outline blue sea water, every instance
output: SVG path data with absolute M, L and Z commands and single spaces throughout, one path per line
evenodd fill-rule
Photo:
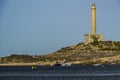
M 58 66 L 54 67 L 47 67 L 35 66 L 37 67 L 32 69 L 32 66 L 1 66 L 0 69 L 0 80 L 120 80 L 120 65 L 105 65 L 103 66 L 77 66 L 63 67 L 59 66 L 58 68 Z

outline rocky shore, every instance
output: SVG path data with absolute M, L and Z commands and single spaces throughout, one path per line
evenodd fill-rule
M 1 66 L 17 65 L 15 66 L 24 65 L 22 66 L 27 65 L 25 66 L 34 65 L 48 65 L 53 64 L 57 61 L 62 62 L 60 63 L 67 62 L 68 62 L 72 64 L 80 64 L 84 65 L 99 64 L 97 63 L 102 64 L 110 64 L 114 63 L 116 64 L 120 64 L 120 42 L 118 41 L 114 42 L 116 41 L 103 41 L 101 42 L 97 42 L 97 43 L 95 42 L 87 44 L 81 43 L 79 43 L 79 44 L 66 47 L 62 48 L 59 50 L 55 52 L 45 55 L 37 55 L 33 56 L 27 55 L 21 55 L 13 54 L 9 56 L 3 57 L 0 58 L 0 66 Z

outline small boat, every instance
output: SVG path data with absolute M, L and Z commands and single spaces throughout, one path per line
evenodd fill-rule
M 93 64 L 93 66 L 101 66 L 101 64 Z
M 63 66 L 71 66 L 71 63 L 64 62 L 62 65 Z
M 56 63 L 51 66 L 62 66 L 62 64 L 58 62 L 56 62 Z
M 111 65 L 116 65 L 118 63 L 111 63 Z

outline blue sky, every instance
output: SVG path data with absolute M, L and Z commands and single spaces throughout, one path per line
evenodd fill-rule
M 91 29 L 91 21 L 90 14 L 91 16 L 91 11 L 90 7 L 91 7 L 92 0 L 0 0 L 0 56 L 6 56 L 12 54 L 24 54 L 37 55 L 41 55 L 53 52 L 63 47 L 66 47 L 72 45 L 77 44 L 84 41 L 84 34 L 90 33 Z M 119 32 L 120 26 L 120 0 L 94 0 L 96 4 L 97 10 L 97 33 L 102 33 L 104 36 L 105 40 L 115 40 L 120 41 L 120 30 Z

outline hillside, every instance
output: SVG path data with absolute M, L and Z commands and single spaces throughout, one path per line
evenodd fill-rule
M 0 62 L 1 64 L 8 63 L 33 63 L 46 64 L 50 64 L 56 62 L 54 61 L 58 61 L 63 62 L 63 61 L 70 62 L 74 64 L 92 64 L 99 63 L 103 64 L 118 63 L 119 65 L 120 61 L 120 42 L 107 41 L 103 41 L 101 42 L 95 42 L 87 44 L 81 43 L 80 43 L 76 45 L 71 46 L 62 48 L 59 50 L 53 53 L 45 55 L 40 55 L 42 56 L 38 55 L 34 56 L 26 55 L 20 55 L 12 54 L 12 55 L 0 58 Z

